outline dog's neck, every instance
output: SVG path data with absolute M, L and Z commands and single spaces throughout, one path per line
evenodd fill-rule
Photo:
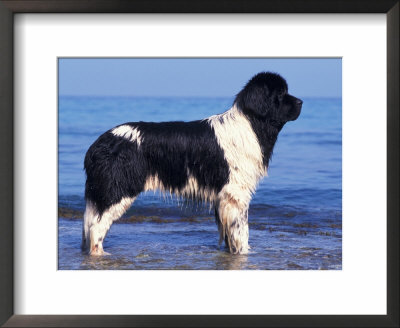
M 230 166 L 233 170 L 231 170 L 231 177 L 236 176 L 237 180 L 246 180 L 246 184 L 248 185 L 249 195 L 254 191 L 257 183 L 266 173 L 266 169 L 263 158 L 263 152 L 257 136 L 248 118 L 234 105 L 231 109 L 221 114 L 212 116 L 207 119 L 213 129 L 219 144 L 224 151 L 224 155 Z
M 263 118 L 253 115 L 244 113 L 242 110 L 235 105 L 231 108 L 241 112 L 247 118 L 251 125 L 256 135 L 262 151 L 263 159 L 263 163 L 266 169 L 268 168 L 269 162 L 272 156 L 274 147 L 279 133 L 283 127 L 283 124 L 279 122 L 276 122 L 268 118 Z

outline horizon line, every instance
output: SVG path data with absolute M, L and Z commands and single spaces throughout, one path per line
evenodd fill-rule
M 232 96 L 228 96 L 222 95 L 223 96 L 201 95 L 188 95 L 184 96 L 176 95 L 92 95 L 86 94 L 88 95 L 74 94 L 58 94 L 58 97 L 91 97 L 96 98 L 94 97 L 103 98 L 119 98 L 117 97 L 126 98 L 235 98 L 236 95 Z M 342 98 L 342 95 L 338 96 L 314 96 L 306 95 L 308 96 L 297 95 L 297 97 L 304 98 Z

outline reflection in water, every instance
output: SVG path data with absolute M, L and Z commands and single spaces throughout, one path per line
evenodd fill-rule
M 93 270 L 102 269 L 113 270 L 136 269 L 144 269 L 156 266 L 152 269 L 157 269 L 158 265 L 162 268 L 162 263 L 167 260 L 156 258 L 150 258 L 149 254 L 136 256 L 130 259 L 123 256 L 116 256 L 111 254 L 102 256 L 91 256 L 82 253 L 80 257 L 81 257 L 80 269 Z M 204 269 L 227 270 L 240 270 L 246 268 L 248 260 L 248 255 L 233 255 L 224 250 L 216 250 L 212 252 L 207 252 L 210 257 L 207 261 L 210 268 L 203 267 Z M 163 269 L 185 270 L 194 268 L 189 265 L 189 261 L 187 264 L 182 264 L 174 259 L 175 264 Z M 253 265 L 252 269 L 256 269 L 257 267 Z
M 215 269 L 220 270 L 218 269 L 227 270 L 240 270 L 245 268 L 248 260 L 248 255 L 233 255 L 229 253 L 225 252 L 217 252 L 211 260 L 211 261 L 215 263 Z
M 84 254 L 82 254 L 81 269 L 93 270 L 98 269 L 106 268 L 109 270 L 118 270 L 130 268 L 134 267 L 134 263 L 123 257 L 117 257 L 110 254 L 110 255 L 99 256 L 95 257 Z

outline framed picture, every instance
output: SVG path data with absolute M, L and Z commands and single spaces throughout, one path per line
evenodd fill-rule
M 187 4 L 181 3 L 91 2 L 87 3 L 2 1 L 0 5 L 3 28 L 1 34 L 1 52 L 2 82 L 1 177 L 1 281 L 1 323 L 7 326 L 94 326 L 191 325 L 302 326 L 356 325 L 398 326 L 398 92 L 398 1 L 353 2 L 339 7 L 334 1 L 301 3 L 294 1 L 274 3 Z M 256 142 L 242 151 L 242 158 L 253 158 L 259 146 L 262 160 L 267 153 L 254 124 L 236 126 L 230 135 L 226 129 L 235 122 L 252 122 L 253 117 L 268 116 L 263 122 L 270 124 L 272 118 L 249 103 L 247 95 L 262 83 L 266 99 L 280 92 L 285 113 L 272 163 L 267 160 L 268 178 L 260 182 L 249 207 L 238 208 L 247 220 L 224 226 L 224 203 L 234 195 L 230 183 L 242 165 L 226 144 L 236 135 L 254 133 Z M 101 189 L 109 175 L 98 176 L 104 150 L 113 148 L 113 156 L 123 156 L 123 145 L 135 148 L 142 160 L 129 159 L 135 166 L 136 177 L 126 174 L 115 189 Z M 141 191 L 165 190 L 167 203 L 158 196 L 142 196 Z M 116 221 L 108 232 L 96 227 L 106 217 Z M 154 145 L 175 155 L 154 159 Z M 212 165 L 206 166 L 210 149 L 217 149 Z M 127 199 L 132 200 L 115 218 L 111 216 Z M 92 212 L 103 217 L 96 220 L 81 221 Z M 196 135 L 208 138 L 206 153 Z M 182 202 L 180 196 L 193 196 L 194 202 Z M 193 147 L 177 147 L 177 142 L 184 144 L 188 139 Z M 227 166 L 227 178 L 216 185 Z M 246 235 L 248 210 L 250 238 Z M 179 197 L 170 201 L 169 191 Z M 223 243 L 218 247 L 218 229 Z M 211 180 L 204 178 L 218 170 Z M 339 12 L 347 15 L 320 15 Z M 142 172 L 136 167 L 145 161 Z M 181 153 L 187 160 L 178 162 Z M 118 164 L 111 162 L 106 171 Z M 187 172 L 182 183 L 181 171 Z M 208 146 L 213 139 L 217 147 Z
M 342 107 L 342 58 L 202 58 L 58 58 L 58 213 L 58 270 L 150 270 L 342 270 Z M 265 83 L 269 90 L 257 103 L 273 97 L 272 88 L 290 88 L 282 99 L 294 114 L 282 118 L 279 137 L 271 118 L 259 119 L 244 109 L 239 90 L 248 82 L 243 92 L 257 93 L 252 83 Z M 103 207 L 102 192 L 98 181 L 109 181 L 108 176 L 134 166 L 135 176 L 128 174 L 118 183 L 118 175 L 111 179 L 116 191 L 122 189 L 127 194 L 105 210 L 102 216 L 112 215 L 112 224 L 103 243 L 92 243 L 90 207 Z M 98 152 L 104 142 L 112 142 L 123 142 L 118 147 L 124 154 L 123 145 L 130 149 L 132 165 L 125 162 L 121 168 L 115 169 L 113 164 L 105 170 L 106 176 L 98 176 L 97 165 L 105 165 Z M 126 202 L 126 213 L 111 214 L 110 208 L 118 207 L 123 198 Z M 240 220 L 225 211 L 244 210 L 249 212 Z M 82 233 L 69 233 L 87 226 L 81 250 L 74 246 L 81 244 Z M 274 138 L 278 138 L 272 161 L 271 147 Z M 92 256 L 105 254 L 107 261 L 99 261 Z M 291 150 L 291 145 L 301 138 L 307 138 Z M 85 161 L 87 179 L 85 192 L 85 174 L 81 169 Z M 232 204 L 231 198 L 238 199 L 243 205 Z M 125 138 L 136 130 L 137 138 Z M 262 178 L 266 167 L 269 178 Z M 298 158 L 302 163 L 290 167 Z M 238 226 L 230 228 L 236 219 Z M 304 117 L 297 121 L 301 111 Z M 280 72 L 281 76 L 267 71 Z M 224 125 L 216 125 L 216 119 Z M 111 134 L 103 133 L 111 128 Z

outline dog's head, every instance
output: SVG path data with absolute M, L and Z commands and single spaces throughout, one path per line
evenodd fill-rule
M 289 94 L 288 93 L 288 87 L 286 81 L 278 74 L 267 72 L 263 72 L 254 76 L 238 94 L 235 99 L 236 104 L 246 115 L 253 116 L 263 120 L 269 120 L 277 123 L 283 126 L 288 121 L 296 120 L 300 114 L 303 101 Z

